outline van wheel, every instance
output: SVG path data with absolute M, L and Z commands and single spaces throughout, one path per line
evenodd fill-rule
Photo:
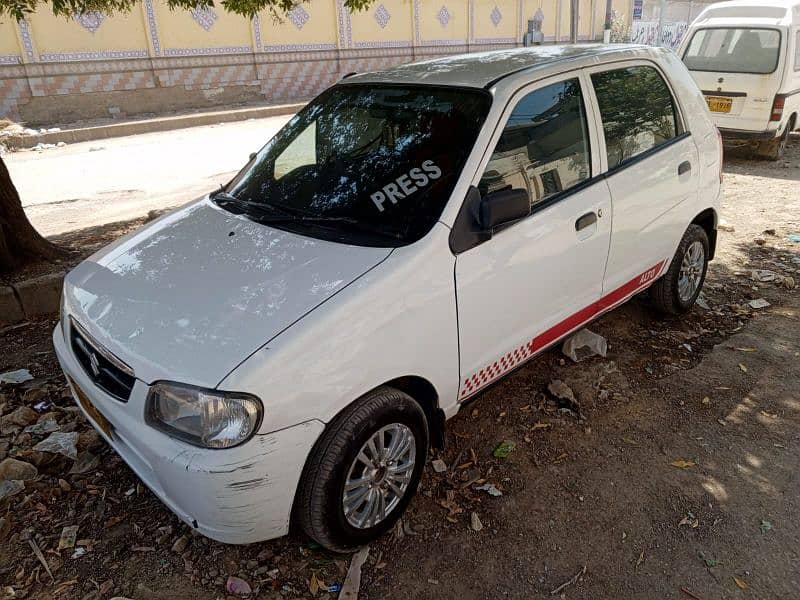
M 793 128 L 791 123 L 786 125 L 786 128 L 780 138 L 760 143 L 757 152 L 758 156 L 767 160 L 776 161 L 780 159 L 784 156 L 792 128 Z
M 429 435 L 425 414 L 419 404 L 406 394 L 393 388 L 381 387 L 355 402 L 334 418 L 316 444 L 305 466 L 295 501 L 295 516 L 302 529 L 313 539 L 327 549 L 338 552 L 351 552 L 386 532 L 397 522 L 415 493 L 426 461 Z
M 707 235 L 704 229 L 698 225 L 692 223 L 686 231 L 672 260 L 668 271 L 651 288 L 650 296 L 654 305 L 660 312 L 667 314 L 678 314 L 688 311 L 695 302 L 702 289 L 707 270 L 709 251 L 709 243 Z

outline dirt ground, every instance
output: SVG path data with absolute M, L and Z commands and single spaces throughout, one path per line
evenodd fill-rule
M 440 475 L 428 466 L 419 492 L 398 529 L 372 545 L 363 570 L 361 598 L 727 598 L 800 599 L 800 291 L 800 246 L 787 236 L 800 233 L 800 137 L 794 137 L 786 160 L 770 163 L 726 156 L 724 227 L 703 295 L 707 308 L 698 306 L 682 318 L 660 320 L 642 297 L 632 301 L 590 326 L 609 340 L 609 355 L 573 363 L 557 350 L 550 351 L 483 394 L 448 423 L 448 450 L 438 455 L 449 467 Z M 91 435 L 69 398 L 48 340 L 56 319 L 47 319 L 0 331 L 0 371 L 27 367 L 37 379 L 23 385 L 0 387 L 0 415 L 44 399 L 52 405 L 37 409 L 37 421 L 55 420 L 62 431 L 80 431 L 78 469 L 71 459 L 30 449 L 48 435 L 0 429 L 0 457 L 14 456 L 38 466 L 38 477 L 25 483 L 25 489 L 0 505 L 0 597 L 40 598 L 216 599 L 226 597 L 225 582 L 231 574 L 247 581 L 258 598 L 334 597 L 327 587 L 343 581 L 350 558 L 324 552 L 298 532 L 279 540 L 242 547 L 226 546 L 192 534 L 136 478 L 111 450 Z M 578 404 L 559 402 L 546 389 L 557 378 L 574 390 Z M 102 232 L 83 232 L 68 241 L 80 249 L 82 236 L 96 243 L 126 229 L 119 225 Z M 74 547 L 57 550 L 63 527 L 78 525 Z M 507 458 L 493 458 L 492 451 L 505 439 L 517 444 Z M 763 283 L 753 278 L 752 270 L 771 270 L 775 279 Z M 754 310 L 748 303 L 763 297 L 771 306 Z M 477 488 L 492 483 L 503 495 L 495 496 Z M 48 564 L 52 579 L 34 554 L 34 544 Z M 474 512 L 483 528 L 473 531 Z

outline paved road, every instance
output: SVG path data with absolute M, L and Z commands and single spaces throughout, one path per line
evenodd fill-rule
M 137 218 L 151 210 L 176 206 L 191 200 L 229 180 L 247 160 L 250 152 L 258 150 L 291 116 L 275 117 L 73 144 L 62 148 L 14 153 L 4 157 L 21 196 L 27 214 L 36 228 L 45 235 L 53 235 L 100 224 Z

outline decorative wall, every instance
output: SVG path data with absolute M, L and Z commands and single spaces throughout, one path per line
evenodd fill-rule
M 280 21 L 266 11 L 249 20 L 226 13 L 221 6 L 185 11 L 171 11 L 159 0 L 144 0 L 131 13 L 111 16 L 96 12 L 63 18 L 42 10 L 19 23 L 8 20 L 0 23 L 0 115 L 34 124 L 131 115 L 263 101 L 270 102 L 292 101 L 313 96 L 348 72 L 386 68 L 404 62 L 443 55 L 519 46 L 529 18 L 541 9 L 546 44 L 569 39 L 570 0 L 376 0 L 368 9 L 351 15 L 340 0 L 313 0 L 299 5 Z M 606 0 L 579 0 L 579 40 L 601 39 Z M 630 13 L 630 0 L 613 0 L 618 13 Z

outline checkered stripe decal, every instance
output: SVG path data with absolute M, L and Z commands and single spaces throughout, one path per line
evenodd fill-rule
M 496 380 L 506 373 L 523 363 L 548 346 L 576 328 L 621 303 L 635 293 L 651 285 L 662 271 L 666 261 L 661 262 L 604 296 L 598 301 L 572 315 L 563 321 L 543 332 L 521 346 L 509 352 L 489 365 L 464 379 L 459 395 L 460 401 L 465 399 Z

